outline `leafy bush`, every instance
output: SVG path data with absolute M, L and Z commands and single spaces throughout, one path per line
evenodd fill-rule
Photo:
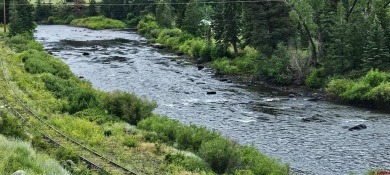
M 366 74 L 367 75 L 363 77 L 363 81 L 366 83 L 367 83 L 372 87 L 374 87 L 380 85 L 380 84 L 385 82 L 388 81 L 389 77 L 389 74 L 385 72 L 381 72 L 377 69 L 372 69 Z
M 146 15 L 140 20 L 140 21 L 137 26 L 138 32 L 147 36 L 147 37 L 151 37 L 150 36 L 151 31 L 156 29 L 160 28 L 156 21 L 154 16 L 150 14 Z
M 74 116 L 86 119 L 92 122 L 92 121 L 98 123 L 96 124 L 101 124 L 114 121 L 115 121 L 119 120 L 113 116 L 108 114 L 102 109 L 95 107 L 97 108 L 91 108 L 80 111 L 75 113 Z
M 124 139 L 123 144 L 128 147 L 132 147 L 130 148 L 136 147 L 138 146 L 138 142 L 135 138 L 130 136 L 126 136 Z
M 264 79 L 266 79 L 279 84 L 287 84 L 291 83 L 291 77 L 289 77 L 287 70 L 288 70 L 289 62 L 290 59 L 288 53 L 287 47 L 281 44 L 278 44 L 277 48 L 272 56 L 269 58 L 264 57 L 259 59 L 258 66 L 257 74 Z
M 239 166 L 240 159 L 239 158 L 238 145 L 233 143 L 230 141 L 226 139 L 221 138 L 217 138 L 212 140 L 211 140 L 201 145 L 199 152 L 200 157 L 204 159 L 210 166 L 213 170 L 215 172 L 219 174 L 228 173 L 232 173 L 233 170 Z
M 178 127 L 176 131 L 176 141 L 178 145 L 178 148 L 183 149 L 185 149 L 196 152 L 198 151 L 203 142 L 206 142 L 215 138 L 218 138 L 220 135 L 214 132 L 210 132 L 210 131 L 203 127 L 198 127 L 194 125 L 190 125 L 188 128 L 188 126 Z
M 80 161 L 79 157 L 72 149 L 63 147 L 59 147 L 55 152 L 56 158 L 58 160 L 71 160 L 75 163 L 78 163 Z
M 168 142 L 169 141 L 172 143 L 176 141 L 176 130 L 179 125 L 180 125 L 178 121 L 169 119 L 168 117 L 152 116 L 150 117 L 145 119 L 138 123 L 137 127 L 140 129 L 146 130 L 149 131 L 154 131 L 155 133 L 163 135 L 168 138 Z
M 326 89 L 329 94 L 333 96 L 337 96 L 345 92 L 354 82 L 352 80 L 346 79 L 334 79 L 329 82 L 327 86 L 328 86 L 327 89 Z
M 324 68 L 319 68 L 321 69 L 312 69 L 308 77 L 306 78 L 305 83 L 308 87 L 315 89 L 317 89 L 323 87 L 325 85 L 326 73 Z
M 22 139 L 26 139 L 27 137 L 27 136 L 23 129 L 23 126 L 20 124 L 18 119 L 10 116 L 5 113 L 3 112 L 5 111 L 0 110 L 0 134 L 2 134 L 6 136 L 9 136 Z
M 185 53 L 186 53 L 192 57 L 199 58 L 201 53 L 202 47 L 203 49 L 206 45 L 205 41 L 199 38 L 192 38 L 194 39 L 187 40 L 181 45 L 179 46 L 179 50 Z
M 147 99 L 141 99 L 136 96 L 136 95 L 128 93 L 121 91 L 114 91 L 104 97 L 103 104 L 104 107 L 109 113 L 114 115 L 130 123 L 131 124 L 135 125 L 140 121 L 145 118 L 151 116 L 153 109 L 157 106 L 155 102 L 148 101 Z
M 165 160 L 170 164 L 178 165 L 183 167 L 187 170 L 194 172 L 207 172 L 211 171 L 211 170 L 207 163 L 205 162 L 201 159 L 197 157 L 191 156 L 187 156 L 183 154 L 179 153 L 180 154 L 168 154 L 165 156 Z
M 382 106 L 388 104 L 390 104 L 390 83 L 388 82 L 380 84 L 369 91 L 365 96 L 365 97 L 368 101 L 372 101 L 376 103 L 376 104 L 380 104 Z
M 223 58 L 214 60 L 212 64 L 212 67 L 217 70 L 217 73 L 222 74 L 232 75 L 239 74 L 239 70 L 237 66 L 233 65 L 232 61 L 229 59 L 225 57 Z
M 123 22 L 118 20 L 112 19 L 107 18 L 103 16 L 93 16 L 95 17 L 90 17 L 78 19 L 74 19 L 69 23 L 74 26 L 85 27 L 92 29 L 98 30 L 105 29 L 121 29 L 125 28 L 126 24 Z

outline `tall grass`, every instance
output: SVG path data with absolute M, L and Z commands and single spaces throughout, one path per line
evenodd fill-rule
M 54 160 L 50 158 L 46 155 L 40 153 L 36 153 L 32 148 L 30 144 L 26 142 L 15 140 L 10 140 L 0 135 L 0 174 L 11 174 L 18 170 L 24 170 L 27 174 L 31 175 L 38 174 L 59 174 L 66 175 L 71 174 L 65 170 Z

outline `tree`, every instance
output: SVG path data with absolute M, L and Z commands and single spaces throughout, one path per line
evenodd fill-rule
M 88 15 L 91 16 L 96 16 L 98 14 L 96 10 L 96 0 L 90 0 L 90 3 L 88 9 Z
M 30 4 L 28 0 L 13 0 L 11 4 L 10 20 L 9 27 L 10 35 L 12 36 L 20 34 L 27 33 L 32 34 L 33 31 L 36 26 L 34 23 L 33 11 L 34 9 L 32 5 Z
M 233 0 L 222 0 L 222 2 L 217 5 L 214 12 L 213 19 L 212 27 L 214 31 L 214 37 L 217 41 L 217 44 L 221 46 L 223 53 L 227 53 L 227 49 L 229 44 L 233 45 L 234 53 L 237 56 L 238 50 L 237 44 L 239 43 L 239 38 L 238 38 L 240 30 L 240 11 L 239 4 Z
M 129 0 L 102 0 L 101 4 L 105 4 L 101 6 L 101 11 L 104 16 L 110 18 L 122 20 L 122 19 L 126 19 L 127 15 L 128 11 L 129 13 L 128 7 L 129 9 L 128 3 L 129 5 Z
M 385 34 L 376 15 L 375 15 L 374 19 L 369 29 L 368 30 L 367 43 L 365 47 L 364 48 L 364 52 L 363 56 L 364 60 L 364 68 L 368 69 L 375 68 L 383 70 L 389 65 L 389 51 L 385 44 L 386 39 Z
M 159 26 L 167 28 L 171 28 L 174 20 L 173 19 L 173 14 L 171 5 L 165 0 L 160 0 L 156 8 L 156 21 L 159 25 Z
M 48 18 L 51 14 L 52 7 L 51 4 L 43 4 L 42 6 L 41 0 L 37 0 L 35 10 L 34 17 L 35 21 L 41 21 Z
M 202 18 L 203 20 L 203 15 L 200 7 L 197 1 L 198 0 L 192 0 L 191 2 L 187 4 L 187 8 L 185 12 L 185 17 L 181 28 L 186 31 L 190 33 L 195 36 L 199 36 L 200 34 L 200 25 Z

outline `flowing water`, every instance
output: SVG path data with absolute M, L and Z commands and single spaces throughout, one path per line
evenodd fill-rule
M 110 30 L 96 31 L 80 28 L 65 26 L 53 26 L 39 25 L 35 34 L 36 39 L 43 44 L 46 50 L 51 52 L 67 63 L 75 74 L 84 77 L 92 83 L 94 87 L 106 91 L 112 91 L 116 89 L 132 92 L 156 101 L 159 105 L 155 112 L 178 120 L 184 123 L 191 123 L 217 130 L 226 136 L 243 144 L 253 144 L 261 151 L 268 155 L 289 163 L 294 172 L 303 172 L 303 174 L 347 174 L 351 172 L 362 174 L 368 170 L 375 168 L 386 169 L 390 168 L 390 138 L 388 130 L 390 125 L 390 115 L 347 106 L 338 105 L 323 101 L 308 101 L 308 97 L 296 97 L 292 98 L 282 95 L 276 95 L 269 89 L 244 85 L 220 80 L 211 69 L 198 70 L 196 66 L 175 55 L 148 46 L 145 38 L 132 31 L 118 31 Z M 367 124 L 367 129 L 349 132 L 348 128 L 359 124 Z M 317 120 L 311 121 L 303 120 L 317 115 Z M 207 91 L 215 91 L 216 95 L 206 95 Z

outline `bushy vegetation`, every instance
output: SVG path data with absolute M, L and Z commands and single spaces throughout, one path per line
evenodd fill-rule
M 16 140 L 10 140 L 0 135 L 0 174 L 11 174 L 19 170 L 24 170 L 28 174 L 61 174 L 66 175 L 71 174 L 65 170 L 54 160 L 53 160 L 46 155 L 39 153 L 37 153 L 34 151 L 29 143 Z
M 27 136 L 22 125 L 20 124 L 18 119 L 7 114 L 3 111 L 0 110 L 0 134 L 10 137 L 19 138 L 19 139 L 23 139 L 27 138 Z
M 86 27 L 92 29 L 98 30 L 105 29 L 121 29 L 125 28 L 126 24 L 123 22 L 118 20 L 112 19 L 107 18 L 103 16 L 96 16 L 94 17 L 86 17 L 88 18 L 75 19 L 70 22 L 70 25 L 82 27 Z
M 283 165 L 278 161 L 262 154 L 256 149 L 254 147 L 242 146 L 227 139 L 214 132 L 208 130 L 202 127 L 193 126 L 193 125 L 188 126 L 181 124 L 177 121 L 166 118 L 168 117 L 153 116 L 141 121 L 138 125 L 138 128 L 155 132 L 158 136 L 159 140 L 170 144 L 175 145 L 179 148 L 193 151 L 207 163 L 213 171 L 219 174 L 227 173 L 230 174 L 244 170 L 256 174 L 288 174 L 289 170 L 288 165 Z
M 328 93 L 342 100 L 354 103 L 360 103 L 363 105 L 368 105 L 374 107 L 388 107 L 390 100 L 390 86 L 389 77 L 388 73 L 382 72 L 376 69 L 372 69 L 363 77 L 355 81 L 347 79 L 336 79 L 329 82 L 327 90 Z

